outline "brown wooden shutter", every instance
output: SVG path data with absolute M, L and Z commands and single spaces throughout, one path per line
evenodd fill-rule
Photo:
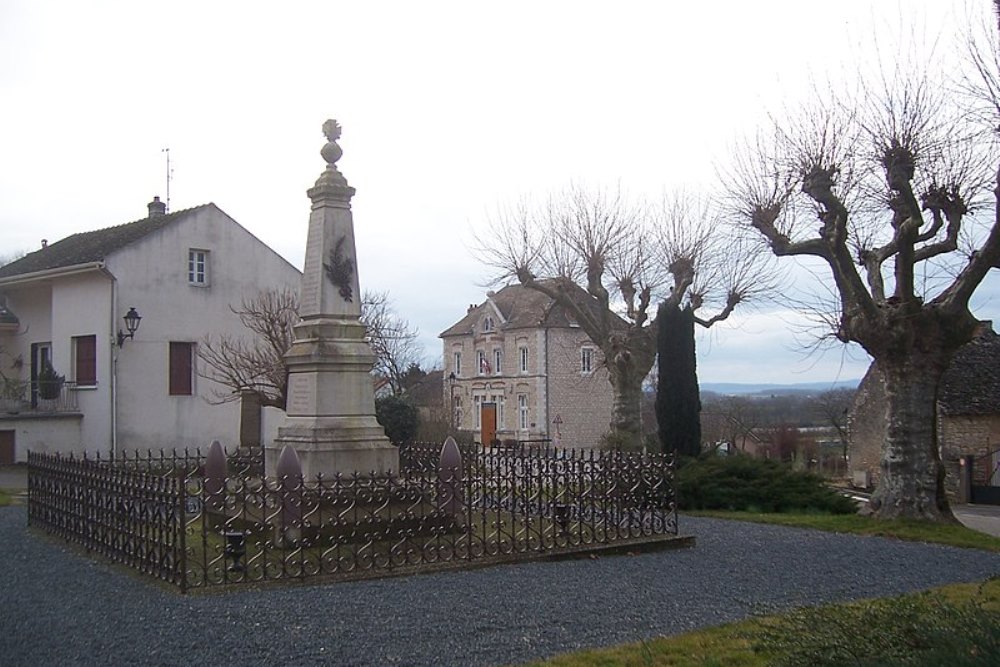
M 75 379 L 78 386 L 93 386 L 97 384 L 96 369 L 97 362 L 96 357 L 96 335 L 74 337 L 75 349 Z
M 169 395 L 192 395 L 192 360 L 193 344 L 185 342 L 170 342 L 169 357 Z

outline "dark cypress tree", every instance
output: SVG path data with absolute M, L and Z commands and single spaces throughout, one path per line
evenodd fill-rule
M 659 308 L 657 317 L 658 327 L 657 349 L 658 353 L 658 378 L 655 408 L 658 421 L 658 434 L 664 453 L 675 451 L 681 456 L 698 456 L 701 450 L 700 399 L 696 367 L 694 328 L 694 313 L 690 306 L 681 309 L 675 305 L 664 303 Z

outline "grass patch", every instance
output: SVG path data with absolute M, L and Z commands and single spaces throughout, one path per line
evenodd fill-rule
M 547 660 L 528 663 L 532 667 L 601 667 L 618 665 L 690 667 L 708 665 L 758 666 L 763 665 L 874 665 L 878 664 L 931 665 L 946 664 L 993 665 L 1000 656 L 1000 579 L 992 579 L 982 584 L 956 584 L 935 589 L 931 592 L 797 610 L 778 615 L 766 616 L 669 637 L 612 647 L 563 654 Z
M 1000 552 L 1000 538 L 976 531 L 959 524 L 940 524 L 911 520 L 883 520 L 857 515 L 830 515 L 815 513 L 766 513 L 713 510 L 690 511 L 690 515 L 817 529 L 831 532 L 888 537 L 904 540 L 925 542 Z
M 6 506 L 12 504 L 12 495 L 4 490 L 0 489 L 0 507 Z

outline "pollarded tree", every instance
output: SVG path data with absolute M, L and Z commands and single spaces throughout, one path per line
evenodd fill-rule
M 572 189 L 549 199 L 546 205 L 532 209 L 525 205 L 503 212 L 490 226 L 490 236 L 479 240 L 479 258 L 498 271 L 497 283 L 513 278 L 526 287 L 545 294 L 568 311 L 603 355 L 614 397 L 610 429 L 614 440 L 624 447 L 641 448 L 641 407 L 642 383 L 655 361 L 658 322 L 649 307 L 662 299 L 671 307 L 697 309 L 715 304 L 719 310 L 713 317 L 695 320 L 707 327 L 728 317 L 735 307 L 765 284 L 753 268 L 755 255 L 738 252 L 725 260 L 711 251 L 735 246 L 719 242 L 722 228 L 702 214 L 710 210 L 690 197 L 667 198 L 659 209 L 628 202 L 623 195 Z M 580 288 L 586 291 L 587 299 L 579 298 Z
M 955 351 L 972 338 L 978 324 L 969 307 L 970 297 L 1000 257 L 1000 209 L 977 208 L 996 186 L 997 145 L 994 134 L 975 125 L 946 84 L 898 65 L 896 71 L 885 73 L 851 97 L 817 92 L 813 104 L 788 120 L 776 119 L 766 139 L 750 144 L 737 159 L 728 184 L 738 219 L 764 237 L 775 255 L 816 257 L 828 266 L 836 296 L 832 334 L 841 341 L 859 343 L 875 360 L 884 375 L 888 408 L 880 477 L 871 505 L 877 517 L 953 520 L 943 489 L 944 471 L 939 458 L 935 425 L 935 406 L 939 382 Z M 973 212 L 982 210 L 985 228 L 976 228 Z

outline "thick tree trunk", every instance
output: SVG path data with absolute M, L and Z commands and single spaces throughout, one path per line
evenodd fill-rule
M 642 439 L 641 407 L 642 387 L 642 380 L 644 376 L 637 376 L 633 368 L 625 372 L 617 371 L 612 371 L 610 377 L 614 394 L 612 418 L 610 426 L 612 438 L 611 445 L 627 449 L 641 449 L 643 444 Z
M 907 518 L 942 522 L 955 520 L 950 510 L 944 490 L 944 470 L 938 452 L 936 415 L 937 391 L 946 363 L 941 360 L 912 354 L 899 360 L 880 360 L 879 365 L 884 377 L 886 392 L 886 432 L 882 450 L 881 475 L 871 501 L 871 507 L 878 518 Z

